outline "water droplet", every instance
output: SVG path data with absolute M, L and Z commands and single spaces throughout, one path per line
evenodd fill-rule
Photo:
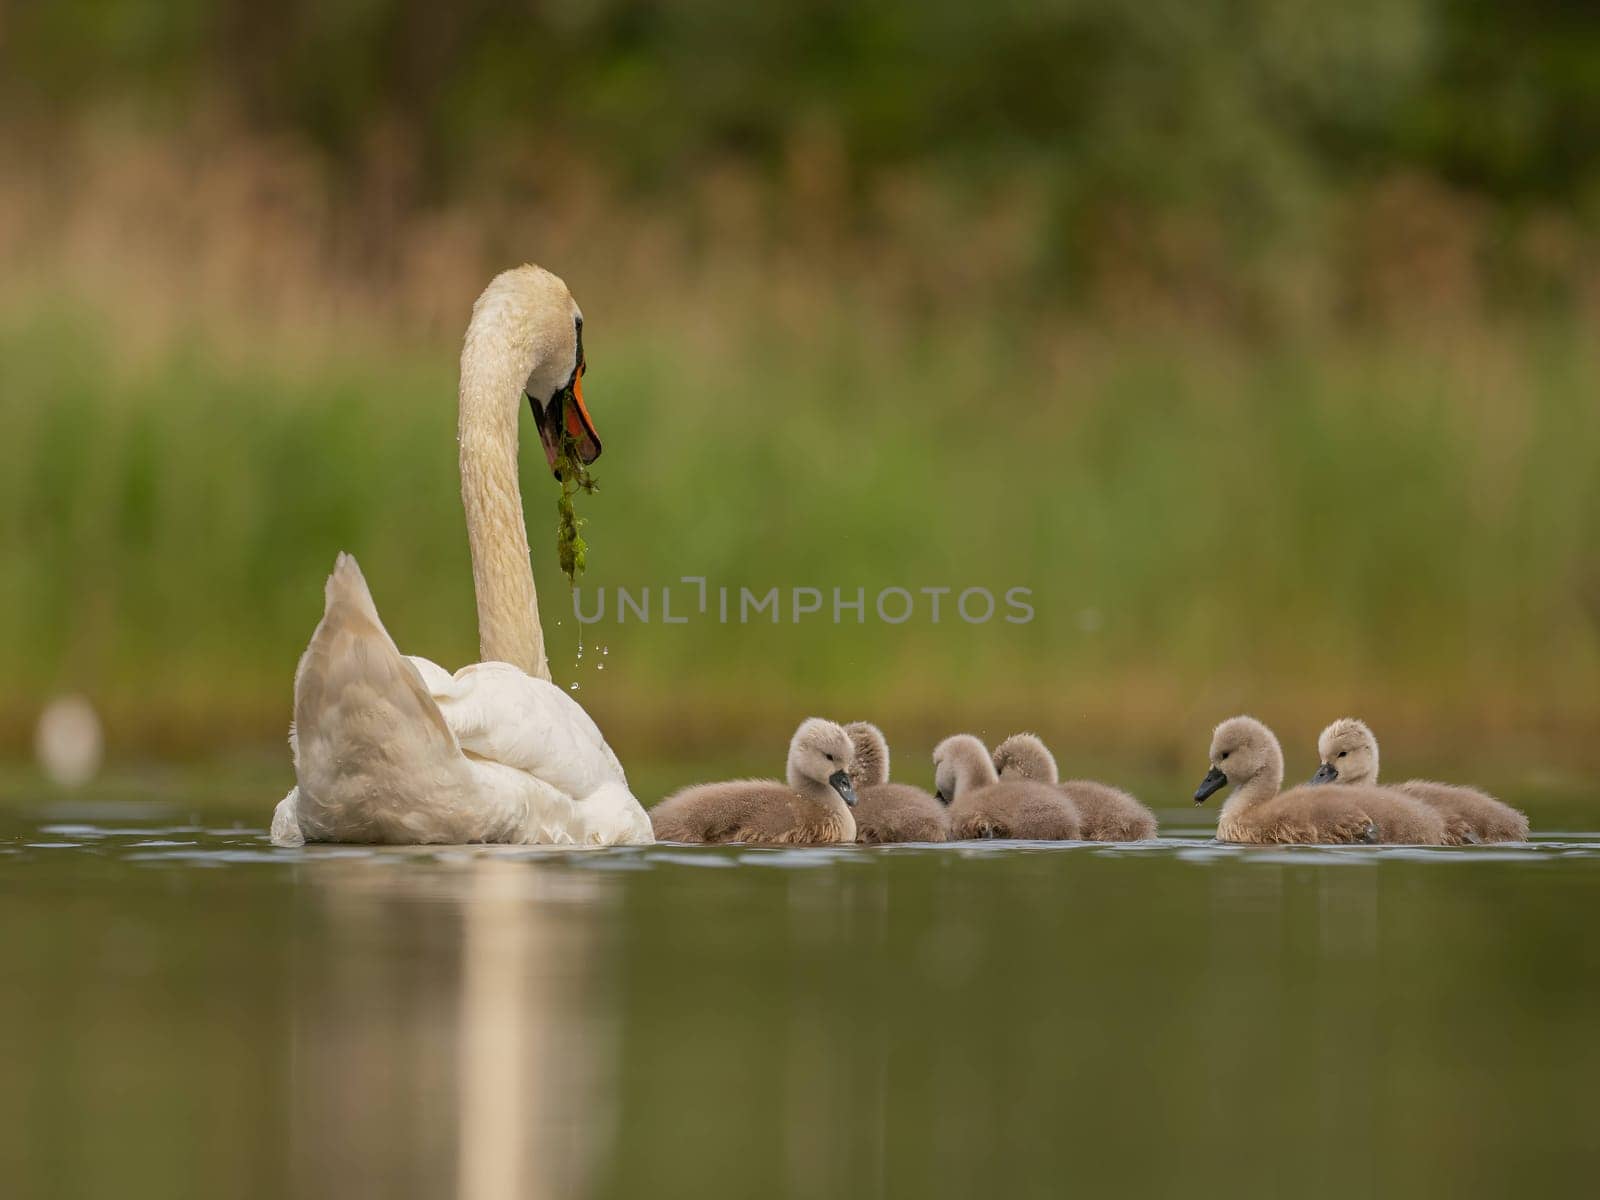
M 602 671 L 605 669 L 605 665 L 603 662 L 598 664 L 596 669 Z
M 580 687 L 578 682 L 574 681 L 574 682 L 570 684 L 569 691 L 575 692 L 579 691 Z

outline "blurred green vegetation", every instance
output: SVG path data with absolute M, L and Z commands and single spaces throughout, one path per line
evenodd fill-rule
M 607 446 L 589 516 L 590 586 L 660 589 L 689 574 L 732 588 L 1032 587 L 1033 624 L 617 625 L 614 609 L 579 661 L 570 616 L 555 630 L 555 661 L 618 744 L 727 760 L 782 741 L 800 711 L 874 716 L 916 737 L 968 724 L 1036 726 L 1079 749 L 1141 756 L 1160 772 L 1193 760 L 1214 719 L 1250 707 L 1297 745 L 1340 710 L 1447 750 L 1485 734 L 1510 758 L 1592 758 L 1600 679 L 1600 181 L 1600 17 L 1571 4 L 1420 0 L 1328 6 L 1289 0 L 771 5 L 373 0 L 312 5 L 72 0 L 8 10 L 0 58 L 0 342 L 8 404 L 0 461 L 1 746 L 20 751 L 42 695 L 86 689 L 111 717 L 113 747 L 179 751 L 276 737 L 287 721 L 291 668 L 320 610 L 320 582 L 338 548 L 357 552 L 401 646 L 454 665 L 475 657 L 470 580 L 454 474 L 454 350 L 472 297 L 495 269 L 532 258 L 565 275 L 586 310 L 594 410 Z M 523 482 L 547 624 L 568 608 L 552 553 L 555 491 L 533 447 Z
M 624 740 L 697 752 L 720 736 L 778 739 L 801 710 L 873 714 L 908 731 L 1008 720 L 1186 761 L 1212 719 L 1247 706 L 1314 724 L 1350 707 L 1398 729 L 1532 728 L 1575 739 L 1596 716 L 1600 653 L 1600 358 L 1585 337 L 1557 331 L 1425 349 L 1377 341 L 1240 353 L 1209 343 L 1084 342 L 1068 354 L 982 322 L 942 338 L 893 343 L 850 315 L 801 349 L 725 314 L 728 350 L 703 355 L 667 327 L 614 330 L 590 308 L 588 395 L 607 446 L 597 495 L 583 499 L 593 553 L 584 584 L 613 591 L 605 621 L 588 628 L 583 660 L 553 551 L 557 492 L 531 435 L 524 439 L 523 484 L 555 669 Z M 345 347 L 283 369 L 268 353 L 229 360 L 191 339 L 111 374 L 112 355 L 93 321 L 60 313 L 0 325 L 16 417 L 0 450 L 0 502 L 10 560 L 0 601 L 0 631 L 18 722 L 40 694 L 84 686 L 147 745 L 184 748 L 219 736 L 268 737 L 287 720 L 291 668 L 320 612 L 321 582 L 339 548 L 355 549 L 400 645 L 454 665 L 476 657 L 469 568 L 455 477 L 453 362 L 446 348 Z M 687 574 L 734 588 L 866 588 L 869 620 L 662 624 L 658 589 L 673 584 L 678 615 L 695 605 Z M 881 587 L 1031 587 L 1037 618 L 1028 625 L 927 618 L 892 627 L 869 616 Z M 616 586 L 654 589 L 653 622 L 617 621 Z

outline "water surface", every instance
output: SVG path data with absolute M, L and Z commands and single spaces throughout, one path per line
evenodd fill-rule
M 790 850 L 665 847 L 621 850 L 270 848 L 262 830 L 150 804 L 27 806 L 0 816 L 0 1173 L 15 1196 L 597 1196 L 1558 1195 L 1590 1187 L 1600 1156 L 1594 1096 L 1600 1073 L 1600 837 L 1551 831 L 1527 846 L 1450 849 L 1223 848 L 1199 825 L 1132 847 L 979 844 L 975 846 Z

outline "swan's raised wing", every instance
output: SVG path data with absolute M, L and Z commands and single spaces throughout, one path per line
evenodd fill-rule
M 622 767 L 587 712 L 555 684 L 534 678 L 511 664 L 488 662 L 465 667 L 452 677 L 427 659 L 412 659 L 464 753 L 527 772 L 580 801 L 606 784 L 627 784 Z
M 297 787 L 293 812 L 300 831 L 307 840 L 400 843 L 504 839 L 521 815 L 513 800 L 490 803 L 476 799 L 466 759 L 416 666 L 402 656 L 384 628 L 355 559 L 342 553 L 326 586 L 325 612 L 298 667 L 295 682 L 295 760 Z

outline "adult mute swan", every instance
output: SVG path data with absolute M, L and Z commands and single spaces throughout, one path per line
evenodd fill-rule
M 518 483 L 517 422 L 523 396 L 528 396 L 549 463 L 555 471 L 563 432 L 571 437 L 582 462 L 593 462 L 601 448 L 581 395 L 583 317 L 563 281 L 529 264 L 498 274 L 475 303 L 461 354 L 458 433 L 461 486 L 469 536 L 483 661 L 451 674 L 427 659 L 402 655 L 386 631 L 355 559 L 342 553 L 325 588 L 325 612 L 297 668 L 292 738 L 297 784 L 277 807 L 270 832 L 275 844 L 293 846 L 309 841 L 404 844 L 489 842 L 599 844 L 652 842 L 650 820 L 629 790 L 621 765 L 586 711 L 550 680 Z

